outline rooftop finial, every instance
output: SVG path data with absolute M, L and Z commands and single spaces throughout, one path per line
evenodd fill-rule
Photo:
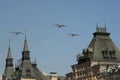
M 96 21 L 96 32 L 100 31 L 99 30 L 98 27 L 98 23 Z
M 27 32 L 25 29 L 25 35 L 24 46 L 23 51 L 29 51 L 28 48 L 26 36 L 26 32 Z
M 98 23 L 96 21 L 96 28 L 98 28 Z
M 9 46 L 10 48 L 10 43 L 11 39 L 9 37 Z
M 106 31 L 106 24 L 105 22 L 104 27 L 105 33 Z
M 25 30 L 25 41 L 26 39 L 26 34 L 27 30 Z

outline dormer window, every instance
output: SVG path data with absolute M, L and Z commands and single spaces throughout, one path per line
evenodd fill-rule
M 116 57 L 115 52 L 116 54 L 115 50 L 111 50 L 110 53 L 109 51 L 111 59 L 116 59 Z
M 108 59 L 109 58 L 108 55 L 108 50 L 107 49 L 102 51 L 103 58 Z

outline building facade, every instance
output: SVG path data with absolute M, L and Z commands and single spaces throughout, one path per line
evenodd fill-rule
M 114 74 L 116 78 L 112 80 L 117 80 L 117 74 L 118 76 L 119 72 L 118 70 L 116 74 L 115 75 L 114 69 L 118 69 L 119 71 L 120 59 L 120 52 L 119 50 L 114 43 L 110 37 L 110 32 L 109 34 L 106 30 L 106 27 L 101 28 L 96 25 L 96 31 L 97 32 L 93 33 L 93 37 L 90 43 L 86 49 L 83 49 L 82 54 L 79 53 L 76 58 L 77 60 L 77 64 L 75 64 L 71 66 L 72 68 L 72 72 L 66 74 L 66 79 L 69 80 L 111 80 L 110 75 Z M 110 79 L 105 79 L 108 78 Z M 116 67 L 118 68 L 115 68 Z M 120 80 L 120 77 L 119 78 Z

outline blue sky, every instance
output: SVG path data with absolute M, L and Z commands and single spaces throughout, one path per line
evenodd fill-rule
M 73 70 L 71 70 L 71 65 L 76 64 L 76 56 L 78 52 L 82 52 L 83 48 L 86 48 L 90 42 L 93 36 L 92 33 L 96 31 L 96 24 L 97 22 L 100 27 L 104 27 L 106 23 L 107 31 L 111 33 L 111 37 L 114 42 L 117 46 L 119 49 L 120 45 L 120 37 L 119 39 L 120 29 L 120 0 L 0 0 L 0 74 L 1 76 L 5 68 L 5 60 L 7 55 L 9 42 L 9 38 L 11 38 L 11 42 L 10 43 L 11 47 L 12 55 L 14 59 L 14 63 L 16 63 L 16 60 L 21 58 L 21 53 L 23 49 L 24 37 L 24 35 L 20 35 L 16 36 L 10 33 L 10 32 L 17 31 L 25 32 L 26 29 L 27 31 L 27 37 L 28 45 L 30 52 L 31 59 L 35 59 L 36 58 L 39 69 L 44 72 L 48 74 L 52 71 L 56 71 L 59 75 L 64 75 L 69 72 Z M 67 25 L 67 26 L 63 28 L 59 28 L 59 29 L 52 25 L 59 23 L 63 24 Z M 81 36 L 73 37 L 69 37 L 67 34 L 69 33 L 77 33 Z

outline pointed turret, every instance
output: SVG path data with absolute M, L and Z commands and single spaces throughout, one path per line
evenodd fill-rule
M 29 51 L 27 41 L 26 36 L 25 34 L 24 46 L 23 47 L 22 56 L 22 60 L 26 59 L 30 59 L 29 53 L 31 52 Z
M 12 57 L 10 45 L 9 44 L 8 52 L 6 60 L 6 66 L 13 66 L 13 58 Z
M 19 70 L 17 71 L 21 73 L 18 73 L 18 74 L 19 77 L 16 78 L 22 80 L 23 79 L 27 79 L 31 80 L 32 79 L 36 80 L 34 71 L 30 60 L 30 51 L 28 49 L 27 40 L 25 35 L 25 37 L 24 44 L 22 54 L 22 61 L 20 67 L 19 65 Z
M 6 60 L 6 65 L 5 70 L 3 76 L 3 80 L 10 79 L 12 78 L 14 74 L 13 61 L 12 55 L 11 52 L 10 43 L 9 45 L 8 52 Z
M 17 74 L 16 80 L 50 80 L 44 75 L 43 74 L 37 67 L 36 60 L 35 63 L 32 63 L 30 59 L 30 51 L 29 51 L 26 37 L 26 33 L 25 35 L 25 37 L 24 44 L 22 54 L 22 59 L 16 68 L 16 76 Z
M 35 61 L 35 64 L 32 63 L 30 59 L 30 51 L 29 51 L 26 37 L 26 33 L 25 36 L 24 44 L 22 54 L 22 60 L 19 66 L 17 68 L 16 66 L 17 77 L 18 75 L 17 80 L 50 80 L 45 76 L 44 76 L 42 72 L 37 68 L 37 65 Z

